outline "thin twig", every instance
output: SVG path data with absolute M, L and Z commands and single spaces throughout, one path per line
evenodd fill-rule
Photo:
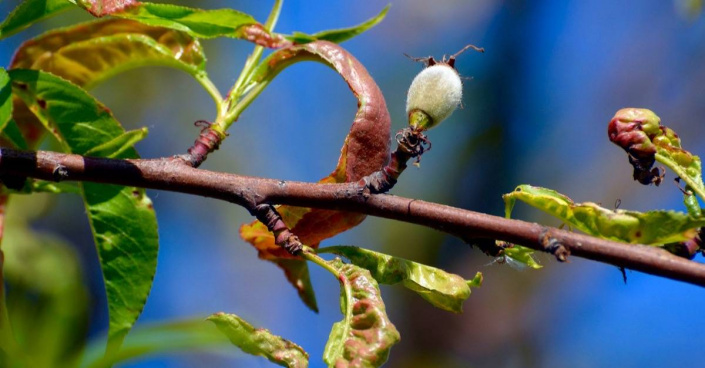
M 705 287 L 705 265 L 673 255 L 659 248 L 620 243 L 517 220 L 513 220 L 424 201 L 384 194 L 372 194 L 364 196 L 359 193 L 357 183 L 333 184 L 302 183 L 243 176 L 192 168 L 179 159 L 171 158 L 147 160 L 121 160 L 85 157 L 51 152 L 24 152 L 3 148 L 0 152 L 0 176 L 13 175 L 52 180 L 70 180 L 108 183 L 187 193 L 229 201 L 251 210 L 262 204 L 281 204 L 356 212 L 413 223 L 436 229 L 465 239 L 472 238 L 496 239 L 526 246 L 541 251 L 555 251 L 557 243 L 572 255 L 689 283 Z

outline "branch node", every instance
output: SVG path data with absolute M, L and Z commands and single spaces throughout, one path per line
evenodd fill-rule
M 192 147 L 187 150 L 187 154 L 178 156 L 192 167 L 196 168 L 206 160 L 208 154 L 218 149 L 220 144 L 226 136 L 226 134 L 212 128 L 213 123 L 203 120 L 199 120 L 194 123 L 194 125 L 201 128 L 200 135 L 195 141 Z
M 366 199 L 372 194 L 386 193 L 396 184 L 398 179 L 402 172 L 406 169 L 408 160 L 412 158 L 416 158 L 415 165 L 419 164 L 421 155 L 431 149 L 431 143 L 421 130 L 416 130 L 408 126 L 396 133 L 395 138 L 398 144 L 396 149 L 391 155 L 389 163 L 383 168 L 361 179 L 358 183 L 359 188 L 358 193 Z
M 570 250 L 566 247 L 557 239 L 551 236 L 549 227 L 544 227 L 541 232 L 539 236 L 539 242 L 545 251 L 549 253 L 554 255 L 559 262 L 568 262 L 568 256 L 570 256 Z
M 273 233 L 275 239 L 275 243 L 283 248 L 293 255 L 297 255 L 303 250 L 303 245 L 297 236 L 293 234 L 286 224 L 284 222 L 280 214 L 276 211 L 275 207 L 269 204 L 260 204 L 254 207 L 253 213 L 259 221 L 266 225 L 269 230 Z

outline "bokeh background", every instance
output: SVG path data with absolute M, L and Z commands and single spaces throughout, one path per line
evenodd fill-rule
M 424 156 L 420 170 L 410 166 L 392 193 L 499 215 L 503 213 L 502 195 L 522 183 L 551 187 L 579 201 L 596 201 L 610 208 L 619 199 L 623 209 L 684 209 L 670 172 L 661 187 L 644 187 L 633 181 L 625 154 L 606 139 L 607 121 L 621 107 L 648 107 L 681 136 L 685 148 L 697 154 L 705 154 L 705 100 L 705 22 L 702 15 L 684 12 L 684 1 L 447 0 L 439 1 L 393 1 L 389 15 L 379 26 L 344 44 L 368 69 L 384 92 L 395 130 L 405 127 L 405 90 L 422 66 L 404 57 L 452 54 L 470 42 L 486 49 L 484 54 L 467 52 L 455 64 L 465 80 L 463 108 L 429 134 L 434 149 Z M 566 265 L 539 254 L 543 270 L 518 270 L 496 262 L 458 240 L 427 228 L 370 217 L 359 227 L 326 241 L 324 245 L 353 244 L 441 267 L 469 278 L 480 270 L 485 276 L 483 287 L 474 290 L 461 316 L 435 309 L 416 295 L 400 287 L 382 287 L 390 317 L 401 333 L 402 340 L 392 351 L 388 367 L 693 367 L 701 365 L 698 346 L 705 338 L 705 321 L 700 309 L 705 301 L 704 289 L 627 270 L 626 285 L 618 268 L 576 258 Z M 320 358 L 332 324 L 340 319 L 337 281 L 324 271 L 312 266 L 312 278 L 319 299 L 319 315 L 305 308 L 275 265 L 257 260 L 255 250 L 238 237 L 238 227 L 252 218 L 242 208 L 215 200 L 164 192 L 151 192 L 160 224 L 161 250 L 153 290 L 138 324 L 209 315 L 219 311 L 234 313 L 302 345 L 311 355 L 312 368 L 324 366 Z M 203 166 L 207 169 L 290 180 L 315 181 L 332 171 L 357 105 L 343 81 L 331 70 L 314 62 L 295 65 L 281 74 L 231 129 L 228 140 Z M 194 120 L 214 118 L 212 101 L 189 76 L 175 70 L 148 68 L 121 74 L 93 90 L 127 128 L 147 126 L 151 135 L 137 146 L 143 157 L 159 157 L 183 153 L 197 135 Z M 91 300 L 90 338 L 101 335 L 108 324 L 99 267 L 80 198 L 67 195 L 42 201 L 32 228 L 61 237 L 77 249 Z M 286 2 L 276 30 L 312 32 L 356 24 L 378 13 L 388 1 L 344 2 L 315 0 Z M 203 355 L 185 352 L 131 361 L 121 367 L 268 367 L 266 360 L 241 354 L 233 352 Z M 204 40 L 210 76 L 224 93 L 234 81 L 252 45 L 240 40 Z M 22 40 L 43 30 L 87 18 L 77 11 L 56 17 L 0 43 L 1 65 L 8 65 L 12 52 Z M 264 20 L 271 5 L 269 1 L 212 1 L 179 2 L 207 8 L 234 7 Z M 515 216 L 556 226 L 560 223 L 520 204 Z M 0 8 L 5 15 L 18 1 L 4 1 Z

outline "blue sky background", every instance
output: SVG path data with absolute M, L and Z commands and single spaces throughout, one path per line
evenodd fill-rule
M 610 207 L 619 198 L 623 209 L 684 209 L 670 172 L 662 187 L 644 187 L 633 181 L 626 155 L 607 140 L 606 125 L 616 110 L 623 107 L 650 107 L 682 137 L 684 148 L 703 155 L 705 104 L 705 23 L 702 16 L 684 16 L 673 1 L 446 0 L 434 2 L 410 0 L 393 2 L 387 18 L 375 28 L 343 45 L 367 67 L 384 92 L 396 131 L 406 125 L 404 109 L 406 89 L 421 66 L 403 57 L 452 54 L 470 42 L 486 49 L 485 54 L 465 53 L 456 62 L 460 74 L 473 78 L 465 82 L 464 108 L 429 134 L 434 149 L 424 156 L 420 169 L 409 168 L 392 193 L 502 215 L 501 195 L 524 183 L 554 188 L 577 201 L 595 201 Z M 573 257 L 570 264 L 558 264 L 548 256 L 538 256 L 545 269 L 518 271 L 506 266 L 488 264 L 493 260 L 455 239 L 425 228 L 371 217 L 357 228 L 326 241 L 323 245 L 354 244 L 442 267 L 469 278 L 480 270 L 486 275 L 483 287 L 474 291 L 460 316 L 437 310 L 412 293 L 397 287 L 382 287 L 390 318 L 401 332 L 402 340 L 392 351 L 389 367 L 584 367 L 607 366 L 636 367 L 699 366 L 698 345 L 705 337 L 705 321 L 699 311 L 705 300 L 702 288 L 629 271 L 626 286 L 617 268 Z M 209 199 L 163 192 L 151 192 L 160 224 L 161 248 L 153 290 L 139 323 L 207 315 L 220 311 L 234 313 L 302 345 L 311 355 L 311 368 L 324 366 L 320 359 L 331 325 L 340 319 L 337 282 L 322 270 L 311 268 L 321 312 L 317 315 L 304 307 L 275 265 L 257 260 L 255 250 L 238 237 L 238 227 L 251 219 L 244 209 Z M 298 64 L 282 73 L 235 124 L 221 149 L 210 157 L 203 168 L 290 180 L 314 181 L 328 174 L 334 167 L 357 105 L 343 81 L 331 70 L 317 63 Z M 215 117 L 211 100 L 190 77 L 174 70 L 151 68 L 120 74 L 93 91 L 127 128 L 149 126 L 150 136 L 137 147 L 144 158 L 183 153 L 197 135 L 193 121 Z M 80 200 L 69 196 L 58 198 L 35 227 L 60 233 L 79 249 L 94 298 L 91 335 L 98 335 L 107 325 L 100 275 Z M 356 24 L 378 13 L 387 1 L 344 2 L 313 1 L 286 1 L 277 30 L 313 32 Z M 233 83 L 251 46 L 245 42 L 229 39 L 204 41 L 210 75 L 223 92 Z M 266 360 L 239 354 L 201 355 L 182 353 L 130 362 L 121 367 L 268 367 Z M 265 20 L 271 2 L 213 1 L 190 2 L 208 8 L 231 6 Z M 8 64 L 13 49 L 25 38 L 41 31 L 38 26 L 0 43 L 3 66 Z M 558 226 L 558 222 L 520 204 L 516 217 Z M 74 11 L 41 24 L 50 27 L 84 17 Z M 3 10 L 15 3 L 0 3 Z

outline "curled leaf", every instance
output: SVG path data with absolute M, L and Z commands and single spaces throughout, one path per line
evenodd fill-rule
M 194 76 L 205 75 L 205 56 L 199 42 L 187 34 L 163 28 L 148 26 L 134 21 L 118 19 L 106 19 L 50 31 L 22 44 L 15 54 L 11 63 L 11 68 L 21 68 L 47 71 L 88 89 L 100 82 L 120 72 L 144 66 L 168 66 L 183 70 Z
M 334 246 L 320 249 L 319 252 L 326 253 L 333 253 L 349 259 L 352 263 L 369 271 L 374 279 L 383 284 L 395 284 L 399 283 L 417 293 L 423 298 L 436 307 L 456 313 L 462 313 L 462 304 L 470 295 L 471 291 L 467 281 L 457 275 L 446 272 L 440 269 L 400 258 L 354 246 Z
M 308 367 L 308 354 L 298 345 L 290 341 L 273 334 L 268 329 L 256 329 L 250 324 L 238 316 L 233 314 L 217 313 L 208 318 L 209 321 L 213 322 L 222 333 L 236 346 L 246 353 L 265 357 L 270 361 L 281 366 L 293 368 L 303 368 Z
M 389 158 L 390 117 L 381 91 L 362 64 L 340 46 L 326 41 L 317 41 L 306 44 L 287 47 L 276 51 L 263 61 L 255 72 L 254 83 L 266 83 L 287 67 L 297 62 L 308 60 L 318 61 L 331 67 L 342 76 L 358 100 L 358 109 L 349 132 L 343 144 L 337 166 L 330 175 L 320 180 L 321 183 L 339 183 L 356 181 L 382 168 Z M 346 212 L 285 206 L 279 206 L 278 210 L 287 226 L 298 236 L 303 243 L 316 248 L 321 241 L 356 226 L 364 219 L 364 215 Z M 258 249 L 259 257 L 277 263 L 280 258 L 293 258 L 283 249 L 275 244 L 273 236 L 262 223 L 256 221 L 241 227 L 240 233 L 243 239 L 249 242 Z M 294 284 L 301 296 L 312 293 L 302 293 L 301 286 L 308 282 L 299 282 Z M 303 300 L 310 306 L 311 300 Z
M 387 5 L 378 15 L 362 23 L 355 26 L 346 28 L 322 31 L 311 35 L 300 32 L 295 32 L 289 36 L 284 36 L 290 41 L 301 44 L 318 40 L 329 41 L 335 43 L 340 43 L 352 38 L 366 31 L 380 23 L 385 17 L 391 5 Z
M 609 210 L 591 202 L 575 203 L 568 197 L 550 189 L 525 185 L 519 185 L 514 191 L 503 196 L 505 202 L 507 218 L 509 217 L 516 201 L 520 200 L 553 216 L 558 218 L 569 226 L 574 227 L 590 235 L 622 242 L 655 245 L 688 240 L 696 237 L 698 228 L 705 225 L 705 219 L 693 217 L 685 213 L 670 211 L 654 211 L 642 212 L 622 210 Z
M 75 0 L 77 4 L 85 9 L 95 16 L 100 17 L 121 11 L 128 7 L 140 4 L 140 2 L 135 0 Z
M 658 161 L 671 169 L 700 197 L 705 200 L 705 188 L 702 177 L 702 165 L 699 157 L 683 149 L 678 135 L 671 129 L 662 125 L 659 117 L 649 109 L 626 108 L 618 111 L 610 122 L 608 128 L 608 135 L 611 141 L 621 147 L 628 153 L 630 162 L 634 168 L 634 179 L 643 184 L 659 184 L 663 176 L 657 168 L 652 168 L 654 162 Z
M 81 184 L 85 204 L 101 264 L 105 282 L 109 314 L 109 356 L 116 351 L 142 311 L 151 287 L 156 268 L 158 247 L 157 221 L 151 202 L 142 188 L 128 187 L 85 182 Z M 59 77 L 36 70 L 15 69 L 10 71 L 14 91 L 48 130 L 52 132 L 68 151 L 78 154 L 84 154 L 123 135 L 124 131 L 108 109 L 82 89 Z M 120 158 L 138 158 L 136 151 L 130 147 L 114 157 Z M 107 156 L 113 153 L 103 151 Z M 113 146 L 117 151 L 121 146 Z
M 344 315 L 344 319 L 334 324 L 324 351 L 324 361 L 331 367 L 380 367 L 387 360 L 391 347 L 401 339 L 399 333 L 388 318 L 378 285 L 368 270 L 352 264 L 343 264 L 340 258 L 330 262 L 340 272 L 341 292 L 341 310 Z

